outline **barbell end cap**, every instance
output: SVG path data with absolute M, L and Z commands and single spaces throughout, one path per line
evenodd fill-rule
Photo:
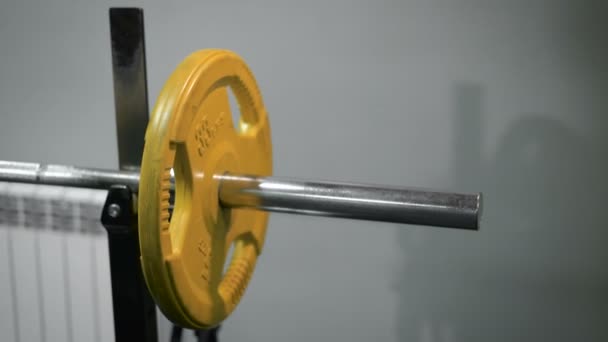
M 480 230 L 483 213 L 483 195 L 481 192 L 476 194 L 476 219 L 475 226 L 473 230 L 478 231 Z

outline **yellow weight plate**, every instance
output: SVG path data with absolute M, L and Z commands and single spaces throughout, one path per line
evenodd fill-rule
M 152 113 L 147 131 L 142 163 L 139 190 L 139 233 L 142 266 L 146 281 L 152 295 L 164 314 L 175 323 L 190 328 L 208 328 L 217 325 L 234 310 L 246 288 L 263 245 L 268 217 L 268 213 L 246 210 L 221 208 L 218 197 L 218 181 L 213 178 L 214 174 L 232 173 L 237 174 L 270 175 L 272 171 L 270 128 L 261 95 L 253 75 L 243 60 L 232 52 L 224 50 L 202 50 L 187 57 L 172 74 L 162 90 Z M 239 104 L 241 116 L 236 128 L 232 121 L 228 98 L 228 87 L 232 90 Z M 172 168 L 175 175 L 175 204 L 170 218 L 170 193 Z M 229 249 L 233 243 L 233 254 L 228 269 L 223 271 Z

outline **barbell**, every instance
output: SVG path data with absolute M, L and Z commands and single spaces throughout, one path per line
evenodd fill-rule
M 168 319 L 182 326 L 197 329 L 215 326 L 225 319 L 237 306 L 253 273 L 258 256 L 262 251 L 269 212 L 278 212 L 478 230 L 481 209 L 481 194 L 449 193 L 407 188 L 337 182 L 309 181 L 272 177 L 272 153 L 269 123 L 261 95 L 253 75 L 244 61 L 236 54 L 226 50 L 209 49 L 192 53 L 176 68 L 161 91 L 149 120 L 140 171 L 120 171 L 6 161 L 0 161 L 0 181 L 6 181 L 107 189 L 114 185 L 125 185 L 138 194 L 138 224 L 142 269 L 148 287 L 156 303 Z M 237 126 L 233 124 L 228 98 L 228 87 L 235 93 L 241 115 Z M 223 270 L 231 245 L 233 250 L 229 266 Z

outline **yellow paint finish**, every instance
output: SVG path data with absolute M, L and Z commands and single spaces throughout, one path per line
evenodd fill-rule
M 246 288 L 263 245 L 268 217 L 267 213 L 248 210 L 222 208 L 219 203 L 218 184 L 212 175 L 228 173 L 268 176 L 272 171 L 272 157 L 270 129 L 262 98 L 253 75 L 243 60 L 232 52 L 224 50 L 202 50 L 192 54 L 181 63 L 167 81 L 158 98 L 147 129 L 141 172 L 139 195 L 139 234 L 143 272 L 151 293 L 163 313 L 172 321 L 182 326 L 192 328 L 208 328 L 219 324 L 234 310 Z M 238 130 L 234 128 L 226 88 L 231 88 L 239 104 L 241 116 Z M 175 207 L 169 221 L 170 172 L 173 167 L 175 175 Z M 229 248 L 234 243 L 233 258 L 224 274 L 224 266 Z

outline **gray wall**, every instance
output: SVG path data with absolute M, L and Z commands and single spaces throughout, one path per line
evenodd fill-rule
M 485 213 L 482 230 L 477 233 L 364 222 L 272 215 L 265 252 L 247 293 L 236 313 L 227 321 L 221 334 L 224 341 L 539 341 L 608 341 L 608 235 L 605 205 L 608 130 L 608 47 L 606 41 L 608 7 L 601 1 L 488 1 L 476 0 L 428 1 L 193 1 L 176 4 L 170 1 L 99 1 L 79 4 L 71 1 L 4 1 L 0 8 L 0 158 L 112 168 L 117 167 L 107 8 L 114 5 L 137 5 L 145 8 L 150 102 L 178 62 L 195 49 L 210 47 L 232 48 L 248 61 L 263 91 L 272 123 L 276 174 L 485 192 Z

